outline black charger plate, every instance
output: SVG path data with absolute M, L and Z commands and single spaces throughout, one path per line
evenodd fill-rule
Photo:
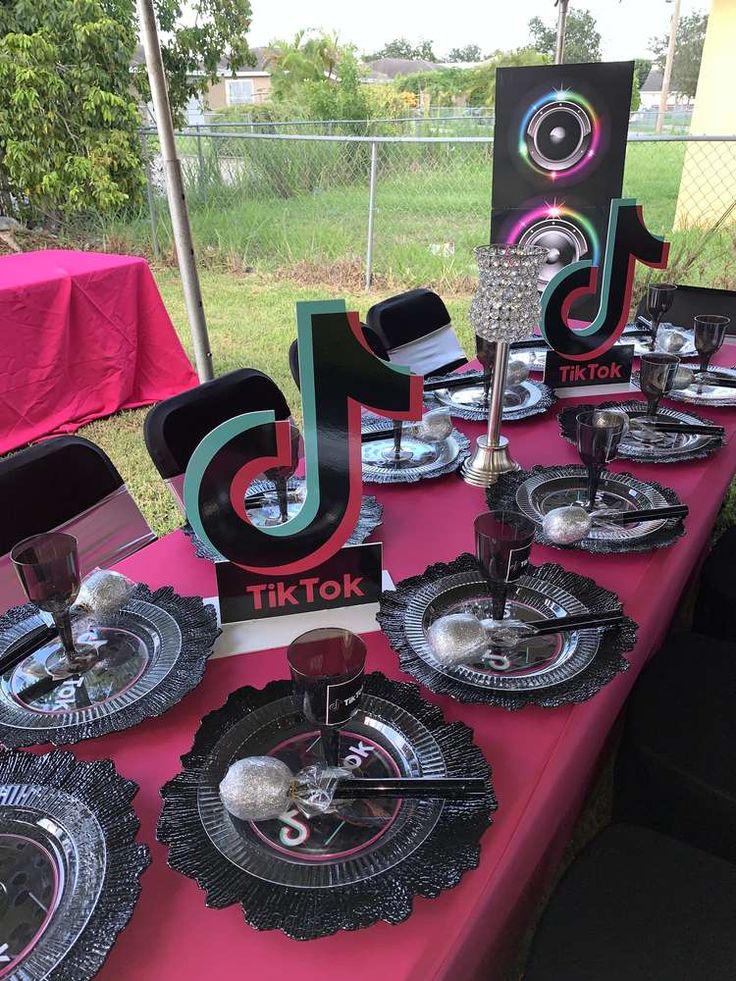
M 111 761 L 77 762 L 71 753 L 56 751 L 43 755 L 8 750 L 0 752 L 0 946 L 0 973 L 8 981 L 83 981 L 97 974 L 117 936 L 129 920 L 140 892 L 139 878 L 150 862 L 148 847 L 134 841 L 140 823 L 130 805 L 138 785 L 118 776 Z
M 645 442 L 636 438 L 629 432 L 620 442 L 618 452 L 618 457 L 649 463 L 673 463 L 705 458 L 713 454 L 725 444 L 725 437 L 691 434 L 661 433 L 656 442 Z M 599 405 L 581 404 L 565 407 L 558 416 L 562 438 L 573 444 L 577 442 L 577 417 L 579 413 L 593 409 L 610 409 L 624 413 L 630 418 L 641 418 L 646 416 L 646 403 L 641 400 L 603 402 Z M 691 412 L 660 405 L 656 416 L 666 422 L 680 423 L 694 425 L 713 425 L 712 421 Z
M 587 700 L 630 664 L 623 655 L 634 647 L 637 625 L 628 618 L 622 626 L 607 631 L 581 630 L 532 639 L 525 644 L 531 666 L 513 671 L 498 672 L 479 665 L 445 666 L 438 662 L 426 639 L 429 626 L 442 615 L 466 610 L 483 618 L 491 615 L 486 581 L 474 556 L 466 553 L 450 563 L 439 563 L 428 567 L 423 574 L 400 581 L 394 590 L 386 591 L 380 597 L 379 624 L 399 658 L 401 668 L 437 694 L 448 695 L 462 702 L 491 704 L 513 711 L 532 704 L 550 708 Z M 549 563 L 536 567 L 531 565 L 519 583 L 517 593 L 508 603 L 511 617 L 529 622 L 549 617 L 588 612 L 621 611 L 618 596 L 598 586 L 593 580 L 565 570 L 557 564 Z
M 500 476 L 497 482 L 485 491 L 489 509 L 507 509 L 520 511 L 536 524 L 535 541 L 555 548 L 578 549 L 598 554 L 612 554 L 647 551 L 672 546 L 685 532 L 682 519 L 652 520 L 617 526 L 604 524 L 604 515 L 585 539 L 567 546 L 550 540 L 541 529 L 544 516 L 552 509 L 568 505 L 587 496 L 587 469 L 581 465 L 542 466 L 507 473 Z M 678 505 L 682 503 L 675 491 L 653 481 L 643 481 L 631 474 L 603 471 L 598 489 L 604 506 L 616 510 L 637 510 Z
M 135 588 L 122 610 L 112 617 L 95 621 L 94 632 L 87 636 L 97 644 L 102 655 L 93 668 L 58 685 L 48 685 L 49 676 L 44 667 L 45 660 L 59 651 L 58 637 L 0 677 L 0 743 L 15 747 L 46 743 L 67 744 L 128 728 L 148 719 L 162 714 L 188 694 L 202 680 L 208 657 L 219 634 L 215 607 L 204 604 L 200 597 L 181 597 L 169 586 L 153 591 L 141 584 Z M 14 608 L 0 616 L 0 658 L 11 644 L 44 622 L 33 603 Z
M 457 884 L 464 872 L 478 865 L 481 833 L 491 824 L 489 814 L 496 806 L 488 765 L 472 740 L 472 731 L 460 722 L 446 724 L 439 709 L 422 699 L 417 686 L 391 681 L 379 673 L 367 674 L 360 709 L 341 733 L 340 758 L 365 776 L 482 776 L 489 786 L 485 797 L 466 801 L 408 800 L 355 801 L 339 813 L 307 819 L 294 809 L 274 821 L 251 823 L 232 818 L 220 801 L 218 787 L 231 762 L 250 755 L 277 755 L 294 770 L 320 759 L 319 736 L 296 709 L 290 681 L 274 681 L 261 690 L 245 687 L 233 693 L 223 707 L 204 717 L 190 753 L 181 758 L 184 770 L 162 788 L 163 808 L 156 835 L 169 846 L 169 866 L 194 879 L 207 893 L 207 905 L 219 908 L 241 902 L 247 924 L 261 930 L 279 929 L 294 939 L 306 940 L 367 926 L 380 920 L 398 924 L 411 914 L 413 896 L 433 897 Z

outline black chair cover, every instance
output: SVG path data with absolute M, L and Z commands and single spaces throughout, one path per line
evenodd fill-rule
M 96 504 L 123 485 L 123 479 L 102 449 L 86 439 L 75 436 L 60 436 L 30 447 L 0 461 L 0 556 L 9 552 L 15 544 L 27 537 L 54 529 Z
M 615 819 L 645 825 L 736 863 L 736 644 L 697 634 L 685 634 L 670 639 L 642 672 L 629 701 L 624 731 L 616 766 L 614 808 Z
M 736 291 L 685 285 L 678 285 L 671 308 L 664 316 L 663 320 L 681 327 L 692 329 L 694 315 L 711 314 L 727 316 L 732 319 L 727 329 L 727 334 L 732 335 L 736 334 Z M 637 317 L 641 316 L 648 320 L 649 316 L 646 307 L 646 293 L 640 301 L 636 313 Z
M 389 298 L 376 304 L 369 309 L 367 316 L 367 327 L 372 330 L 380 343 L 390 355 L 392 350 L 430 335 L 451 324 L 451 317 L 442 299 L 434 292 L 424 288 L 418 288 Z M 424 374 L 443 374 L 468 362 L 463 355 L 437 365 Z
M 525 981 L 706 981 L 731 981 L 736 975 L 736 931 L 733 926 L 733 912 L 736 907 L 736 866 L 646 828 L 617 823 L 605 829 L 575 860 L 553 893 L 534 937 L 524 977 Z
M 703 565 L 694 616 L 694 629 L 700 633 L 727 640 L 736 640 L 736 622 L 734 618 L 736 611 L 736 526 L 726 531 L 718 541 Z
M 290 409 L 282 393 L 274 381 L 262 372 L 254 369 L 239 369 L 159 403 L 150 410 L 145 420 L 144 433 L 147 449 L 161 476 L 168 480 L 183 474 L 194 450 L 204 437 L 221 423 L 246 412 L 270 409 L 274 411 L 277 419 L 287 419 L 290 415 Z

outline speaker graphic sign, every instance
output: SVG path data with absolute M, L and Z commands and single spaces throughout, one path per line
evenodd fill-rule
M 505 68 L 497 70 L 491 232 L 491 242 L 542 246 L 548 250 L 548 260 L 539 278 L 540 291 L 568 264 L 583 260 L 598 265 L 605 250 L 610 201 L 621 196 L 633 74 L 633 62 Z

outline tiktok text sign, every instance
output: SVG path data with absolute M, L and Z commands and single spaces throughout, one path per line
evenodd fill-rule
M 197 535 L 233 564 L 264 577 L 291 576 L 315 569 L 338 552 L 354 530 L 360 510 L 362 490 L 361 437 L 361 404 L 391 419 L 414 419 L 422 417 L 422 377 L 378 358 L 365 343 L 357 312 L 347 312 L 344 301 L 297 303 L 297 330 L 302 401 L 305 468 L 305 499 L 299 512 L 281 525 L 257 528 L 249 519 L 245 504 L 245 489 L 265 470 L 289 465 L 291 453 L 289 420 L 276 421 L 273 411 L 244 413 L 223 423 L 206 436 L 194 451 L 184 477 L 184 502 L 188 518 Z
M 669 244 L 646 228 L 640 207 L 633 199 L 613 199 L 611 203 L 605 253 L 600 269 L 588 260 L 575 262 L 562 269 L 549 283 L 542 297 L 541 331 L 547 342 L 559 357 L 551 359 L 549 381 L 554 387 L 562 367 L 586 362 L 589 381 L 600 383 L 621 381 L 621 371 L 610 373 L 611 355 L 603 361 L 603 357 L 621 337 L 628 318 L 637 260 L 651 267 L 662 268 L 667 264 Z M 597 294 L 599 299 L 596 315 L 589 326 L 581 328 L 571 323 L 570 311 L 572 304 L 582 296 Z M 626 359 L 629 375 L 631 358 Z

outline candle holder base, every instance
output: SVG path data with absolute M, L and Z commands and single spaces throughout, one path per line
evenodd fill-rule
M 501 474 L 513 471 L 519 470 L 520 466 L 511 456 L 508 446 L 508 439 L 499 434 L 497 444 L 490 446 L 486 435 L 478 437 L 476 441 L 476 449 L 472 456 L 467 458 L 461 469 L 460 474 L 465 482 L 478 487 L 487 487 L 493 485 Z

